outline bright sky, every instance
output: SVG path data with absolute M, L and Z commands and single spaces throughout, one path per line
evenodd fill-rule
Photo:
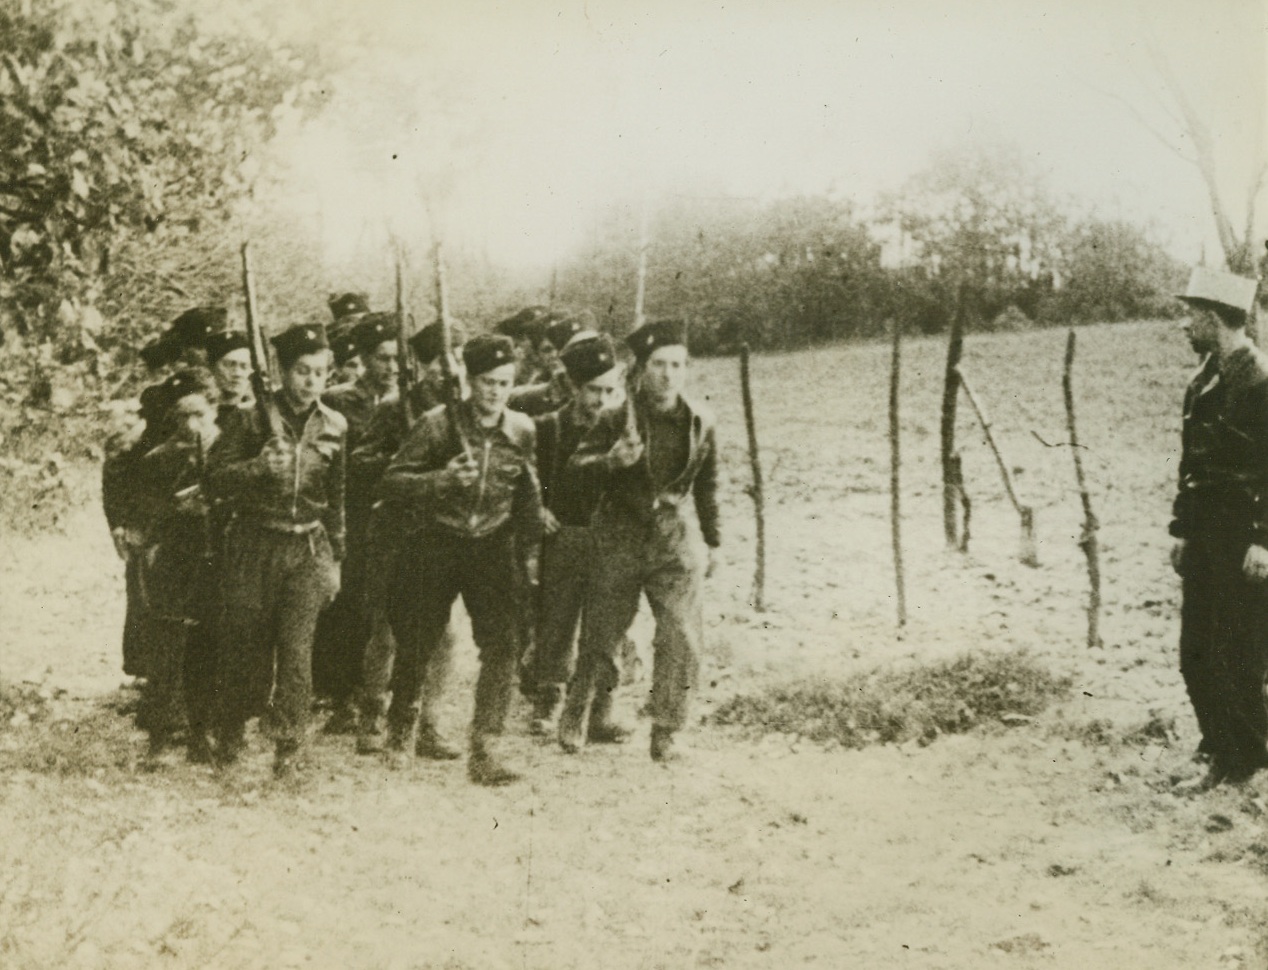
M 867 204 L 926 165 L 934 151 L 978 138 L 1013 140 L 1050 176 L 1053 187 L 1101 213 L 1156 225 L 1159 239 L 1185 260 L 1219 252 L 1204 184 L 1196 170 L 1145 126 L 1187 150 L 1148 52 L 1151 43 L 1162 51 L 1215 133 L 1222 183 L 1235 222 L 1243 221 L 1250 170 L 1265 161 L 1266 7 L 1257 0 L 1004 0 L 812 0 L 745 2 L 574 0 L 469 3 L 426 0 L 328 0 L 305 6 L 307 23 L 328 37 L 364 35 L 373 47 L 337 85 L 338 96 L 322 119 L 286 144 L 294 189 L 321 209 L 328 260 L 336 267 L 392 229 L 425 245 L 429 231 L 418 188 L 423 185 L 446 239 L 487 252 L 495 261 L 544 270 L 582 240 L 602 206 L 672 192 L 753 196 L 830 193 Z

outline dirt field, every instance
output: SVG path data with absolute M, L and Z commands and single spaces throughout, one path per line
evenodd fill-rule
M 1081 515 L 1068 448 L 1057 446 L 1066 438 L 1059 386 L 1063 332 L 970 337 L 965 363 L 1038 520 L 1040 569 L 1018 563 L 1018 525 L 986 446 L 962 403 L 961 437 L 974 514 L 970 554 L 943 551 L 937 459 L 942 342 L 910 340 L 904 364 L 904 501 L 910 625 L 896 636 L 888 521 L 886 415 L 888 348 L 877 344 L 755 359 L 759 430 L 766 452 L 770 558 L 767 614 L 749 609 L 753 531 L 735 361 L 699 362 L 696 385 L 719 412 L 725 467 L 726 550 L 707 605 L 709 652 L 698 709 L 702 719 L 729 697 L 802 676 L 836 676 L 897 661 L 1022 645 L 1075 684 L 1072 697 L 1032 722 L 943 738 L 930 745 L 834 750 L 785 736 L 753 737 L 703 724 L 691 734 L 691 763 L 666 770 L 647 759 L 645 723 L 632 746 L 569 757 L 526 736 L 520 711 L 512 747 L 531 772 L 529 782 L 493 792 L 468 785 L 461 764 L 394 770 L 353 754 L 351 739 L 317 738 L 313 778 L 299 794 L 273 789 L 265 749 L 257 741 L 248 775 L 231 786 L 172 755 L 154 764 L 121 708 L 133 700 L 118 671 L 123 578 L 96 507 L 76 514 L 65 535 L 5 542 L 0 559 L 0 675 L 42 690 L 52 719 L 28 726 L 21 710 L 0 733 L 0 966 L 348 968 L 1011 967 L 1169 968 L 1268 967 L 1268 780 L 1192 799 L 1171 794 L 1171 780 L 1191 772 L 1195 731 L 1176 667 L 1178 586 L 1167 565 L 1166 525 L 1177 456 L 1180 394 L 1193 360 L 1173 324 L 1145 324 L 1081 329 L 1077 368 L 1080 421 L 1101 529 L 1106 599 L 1103 649 L 1084 647 L 1086 575 L 1076 540 Z M 474 652 L 464 634 L 464 663 L 446 717 L 457 737 L 469 714 Z M 1177 732 L 1130 744 L 1133 731 L 1173 720 Z M 632 722 L 643 683 L 621 702 Z

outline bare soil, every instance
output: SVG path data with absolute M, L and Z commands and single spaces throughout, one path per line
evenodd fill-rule
M 1081 523 L 1059 389 L 1063 332 L 971 336 L 964 361 L 1038 521 L 1040 568 L 1018 562 L 1019 525 L 967 405 L 959 428 L 974 514 L 968 555 L 943 550 L 937 435 L 943 344 L 909 340 L 904 363 L 904 524 L 911 623 L 896 629 L 888 524 L 887 347 L 869 344 L 755 359 L 758 425 L 766 456 L 770 555 L 767 613 L 749 608 L 753 543 L 736 362 L 699 361 L 694 378 L 719 415 L 725 471 L 726 549 L 707 604 L 709 647 L 689 762 L 665 769 L 647 758 L 647 727 L 634 716 L 647 683 L 628 688 L 621 707 L 641 729 L 632 745 L 569 756 L 527 736 L 521 709 L 510 744 L 530 780 L 492 792 L 469 785 L 461 763 L 394 770 L 353 753 L 351 738 L 315 737 L 311 778 L 297 790 L 274 786 L 259 739 L 245 773 L 229 782 L 172 754 L 150 760 L 126 710 L 136 697 L 118 670 L 123 576 L 95 506 L 74 512 L 63 534 L 6 539 L 0 549 L 0 676 L 31 700 L 0 727 L 0 967 L 622 968 L 745 967 L 1176 967 L 1268 967 L 1268 779 L 1192 798 L 1173 794 L 1172 781 L 1198 771 L 1189 758 L 1197 739 L 1177 667 L 1178 584 L 1168 569 L 1166 525 L 1178 451 L 1179 402 L 1192 357 L 1170 324 L 1091 327 L 1079 331 L 1078 413 L 1101 529 L 1106 601 L 1102 648 L 1084 645 L 1086 576 L 1077 540 Z M 1034 720 L 916 744 L 848 751 L 782 735 L 742 733 L 702 723 L 722 700 L 799 677 L 835 677 L 885 664 L 1023 646 L 1075 683 L 1073 696 Z M 463 661 L 445 718 L 456 737 L 468 719 L 475 653 L 464 631 Z M 649 621 L 641 616 L 635 636 L 646 645 Z

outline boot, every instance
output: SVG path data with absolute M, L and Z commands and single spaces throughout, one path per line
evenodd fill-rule
M 578 753 L 585 745 L 591 709 L 595 694 L 593 683 L 587 676 L 577 676 L 569 691 L 559 720 L 558 735 L 560 745 L 565 752 L 571 754 Z
M 215 762 L 218 768 L 227 768 L 238 762 L 246 747 L 245 732 L 245 724 L 234 724 L 229 726 L 222 725 L 217 733 L 215 756 Z
M 274 778 L 282 782 L 296 782 L 301 776 L 301 759 L 302 747 L 298 741 L 290 740 L 280 740 L 276 743 L 273 770 Z
M 471 781 L 475 784 L 492 787 L 508 785 L 521 779 L 520 773 L 511 768 L 499 759 L 494 750 L 495 736 L 473 732 L 468 760 L 468 774 Z
M 447 740 L 439 731 L 434 720 L 426 719 L 420 723 L 415 744 L 415 754 L 419 757 L 431 760 L 449 761 L 460 759 L 462 751 Z
M 357 752 L 361 754 L 372 754 L 382 752 L 387 746 L 388 736 L 386 719 L 381 710 L 367 705 L 366 709 L 362 711 L 357 742 Z
M 530 734 L 541 737 L 549 736 L 553 731 L 562 706 L 566 684 L 547 684 L 538 688 L 533 697 L 533 712 L 529 727 Z
M 413 720 L 404 723 L 396 722 L 389 724 L 386 743 L 386 751 L 391 762 L 394 767 L 405 767 L 412 761 L 417 743 L 417 723 Z
M 650 753 L 652 760 L 662 763 L 670 763 L 681 759 L 681 752 L 675 748 L 675 732 L 670 728 L 654 725 L 651 734 Z
M 186 760 L 192 764 L 212 764 L 214 753 L 210 733 L 204 728 L 191 726 L 186 749 Z
M 622 744 L 628 741 L 632 733 L 630 729 L 612 720 L 612 712 L 614 704 L 614 694 L 612 690 L 600 688 L 592 702 L 587 733 L 587 742 L 598 744 Z
M 359 725 L 358 711 L 354 702 L 350 699 L 337 703 L 333 712 L 322 728 L 323 734 L 336 735 L 349 735 L 357 732 Z

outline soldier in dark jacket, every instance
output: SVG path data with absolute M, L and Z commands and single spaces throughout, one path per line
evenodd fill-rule
M 617 409 L 625 398 L 622 376 L 610 338 L 593 332 L 581 332 L 564 349 L 562 359 L 572 386 L 570 404 L 537 419 L 537 465 L 542 488 L 546 537 L 543 542 L 535 644 L 525 672 L 523 690 L 534 701 L 532 732 L 541 735 L 552 731 L 576 663 L 576 636 L 586 594 L 586 586 L 596 552 L 591 526 L 601 494 L 597 477 L 569 470 L 569 461 L 583 436 L 593 427 L 603 412 Z M 600 691 L 591 715 L 590 740 L 621 740 L 621 734 L 605 707 L 612 695 L 607 691 Z
M 654 615 L 651 757 L 663 762 L 675 758 L 674 737 L 686 725 L 689 696 L 696 689 L 703 638 L 702 587 L 720 537 L 716 495 L 717 457 L 712 416 L 684 396 L 688 358 L 683 324 L 661 320 L 639 328 L 626 339 L 636 358 L 633 376 L 637 389 L 620 413 L 604 415 L 582 440 L 569 463 L 577 470 L 599 476 L 604 492 L 594 520 L 595 556 L 583 620 L 578 665 L 560 721 L 559 738 L 564 751 L 575 752 L 584 745 L 597 691 L 613 691 L 619 682 L 619 647 L 645 593 Z
M 396 654 L 396 642 L 387 619 L 388 597 L 398 557 L 415 543 L 417 527 L 389 503 L 381 502 L 372 508 L 367 538 L 366 608 L 370 615 L 371 631 L 365 652 L 358 751 L 367 754 L 381 752 L 387 744 L 387 705 Z M 453 760 L 462 755 L 443 735 L 438 720 L 438 705 L 448 682 L 453 650 L 452 630 L 448 627 L 425 664 L 417 672 L 421 682 L 416 693 L 416 710 L 410 713 L 399 707 L 392 744 L 395 751 L 408 755 L 412 736 L 413 754 L 434 760 Z M 379 405 L 360 444 L 350 456 L 349 475 L 361 487 L 376 493 L 383 474 L 408 434 L 411 425 L 396 395 Z M 410 348 L 423 370 L 419 379 L 409 390 L 410 414 L 415 421 L 446 402 L 446 366 L 443 358 L 445 337 L 441 323 L 434 322 L 410 337 Z M 464 339 L 458 326 L 450 324 L 450 342 L 456 348 Z
M 208 456 L 208 482 L 213 499 L 227 502 L 234 514 L 225 539 L 224 602 L 219 661 L 220 705 L 217 730 L 217 755 L 225 764 L 236 760 L 243 747 L 246 721 L 264 712 L 272 695 L 269 726 L 276 742 L 275 773 L 280 777 L 294 776 L 305 739 L 311 700 L 312 642 L 319 612 L 337 593 L 345 540 L 344 507 L 346 420 L 320 401 L 330 362 L 323 327 L 312 324 L 292 328 L 273 339 L 282 371 L 282 387 L 267 402 L 271 435 L 266 430 L 259 408 L 238 412 L 237 419 L 227 424 Z
M 500 759 L 494 743 L 502 733 L 514 691 L 519 649 L 515 591 L 519 557 L 541 540 L 541 507 L 534 461 L 534 429 L 531 420 L 504 407 L 514 381 L 515 363 L 512 342 L 503 336 L 479 336 L 466 343 L 463 353 L 472 393 L 466 402 L 435 408 L 415 424 L 382 479 L 381 498 L 420 525 L 407 554 L 398 559 L 389 612 L 398 647 L 389 719 L 395 732 L 416 708 L 420 665 L 426 665 L 445 633 L 454 600 L 461 594 L 470 618 L 480 658 L 468 766 L 470 778 L 478 784 L 497 785 L 513 782 L 520 776 Z
M 1268 763 L 1268 714 L 1264 706 L 1268 665 L 1268 361 L 1245 333 L 1247 315 L 1255 296 L 1255 281 L 1200 267 L 1193 272 L 1184 300 L 1194 309 L 1184 328 L 1194 350 L 1207 357 L 1186 391 L 1179 484 L 1170 531 L 1176 542 L 1171 559 L 1183 582 L 1180 665 L 1202 736 L 1198 755 L 1209 758 L 1210 767 L 1204 778 L 1186 786 L 1200 791 L 1223 782 L 1242 782 Z
M 329 733 L 353 733 L 357 724 L 356 703 L 366 642 L 370 635 L 370 620 L 366 608 L 367 535 L 376 481 L 357 474 L 350 466 L 345 495 L 346 510 L 347 556 L 343 564 L 341 591 L 320 619 L 314 644 L 314 691 L 332 701 L 333 713 L 324 728 Z M 396 318 L 391 313 L 368 313 L 356 325 L 353 331 L 364 372 L 355 383 L 329 389 L 322 396 L 323 403 L 343 415 L 347 422 L 347 450 L 349 457 L 358 447 L 380 405 L 395 397 L 398 371 Z

